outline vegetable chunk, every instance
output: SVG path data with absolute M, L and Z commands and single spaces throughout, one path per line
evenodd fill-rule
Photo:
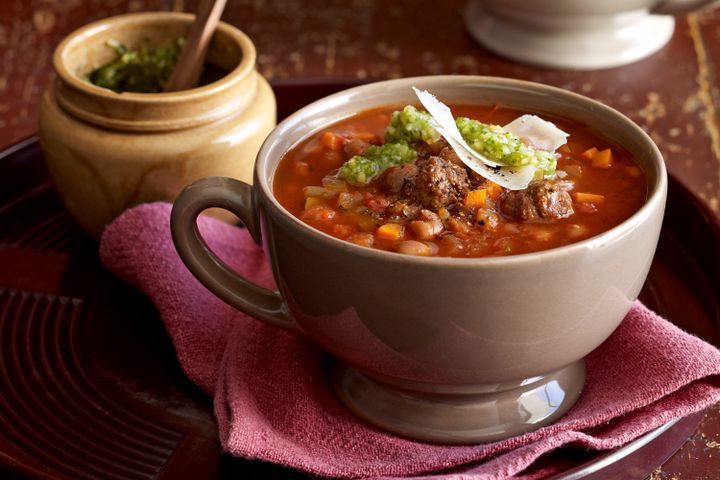
M 612 165 L 613 156 L 610 148 L 600 151 L 593 156 L 591 166 L 598 168 L 610 168 Z

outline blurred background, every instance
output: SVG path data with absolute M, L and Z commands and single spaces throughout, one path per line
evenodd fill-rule
M 642 126 L 659 145 L 673 173 L 717 212 L 720 186 L 720 134 L 718 130 L 718 98 L 717 75 L 720 58 L 720 9 L 678 17 L 674 36 L 668 45 L 648 58 L 623 67 L 592 71 L 553 71 L 524 66 L 499 57 L 478 45 L 464 28 L 463 15 L 466 0 L 427 1 L 409 0 L 229 0 L 222 18 L 246 32 L 256 44 L 258 69 L 274 86 L 294 85 L 317 89 L 317 98 L 327 93 L 317 84 L 346 85 L 405 76 L 454 73 L 504 76 L 532 80 L 569 89 L 597 99 L 622 111 Z M 91 21 L 121 13 L 151 10 L 195 11 L 196 1 L 184 0 L 3 0 L 0 18 L 0 149 L 36 133 L 36 101 L 53 75 L 51 61 L 54 48 L 67 33 Z M 293 102 L 293 89 L 285 89 L 277 94 L 281 116 L 303 105 Z
M 258 51 L 258 70 L 274 84 L 307 83 L 314 81 L 355 83 L 405 76 L 450 73 L 496 75 L 533 80 L 566 88 L 593 97 L 621 110 L 643 126 L 660 146 L 673 171 L 685 184 L 689 179 L 704 178 L 705 182 L 692 182 L 694 188 L 714 211 L 718 211 L 720 140 L 717 130 L 717 62 L 720 58 L 720 11 L 709 11 L 678 18 L 675 34 L 670 44 L 649 58 L 625 67 L 596 71 L 546 71 L 516 64 L 496 56 L 477 45 L 464 28 L 462 15 L 465 1 L 367 0 L 229 0 L 222 19 L 241 28 L 254 40 Z M 69 32 L 93 20 L 127 12 L 150 10 L 194 11 L 195 2 L 179 0 L 4 0 L 0 20 L 0 147 L 5 147 L 34 133 L 36 128 L 36 101 L 52 76 L 51 60 L 54 47 Z

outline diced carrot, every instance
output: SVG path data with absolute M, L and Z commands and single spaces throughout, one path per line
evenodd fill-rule
M 487 189 L 482 188 L 475 190 L 471 191 L 466 194 L 464 202 L 465 206 L 469 208 L 478 208 L 482 207 L 485 203 L 487 196 Z
M 299 176 L 305 176 L 309 174 L 309 165 L 307 162 L 301 161 L 295 161 L 293 166 L 295 174 Z
M 593 156 L 591 166 L 598 168 L 610 168 L 612 165 L 613 158 L 611 150 L 609 148 L 598 152 Z
M 572 152 L 572 148 L 571 148 L 569 143 L 566 143 L 558 148 L 558 151 L 565 154 L 571 154 Z
M 344 143 L 344 139 L 340 136 L 330 131 L 326 131 L 321 135 L 320 140 L 321 145 L 330 150 L 336 151 L 341 149 Z
M 642 171 L 638 167 L 634 166 L 626 166 L 625 169 L 629 176 L 636 177 L 641 175 Z
M 445 221 L 446 220 L 450 218 L 450 214 L 448 210 L 444 207 L 442 207 L 438 209 L 437 213 L 441 220 Z
M 488 192 L 488 195 L 491 199 L 496 200 L 502 193 L 502 187 L 498 184 L 494 182 L 490 181 L 486 182 L 486 188 Z
M 581 203 L 587 203 L 598 204 L 603 203 L 605 199 L 604 195 L 588 193 L 578 192 L 574 192 L 573 196 L 576 202 Z
M 582 152 L 581 157 L 588 160 L 592 160 L 593 157 L 598 153 L 598 149 L 596 147 L 592 147 Z
M 376 232 L 377 237 L 388 240 L 397 240 L 401 239 L 404 235 L 404 229 L 403 225 L 394 223 L 390 223 L 379 226 Z

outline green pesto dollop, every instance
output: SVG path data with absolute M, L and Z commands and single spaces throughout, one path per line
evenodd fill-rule
M 116 41 L 108 41 L 107 46 L 115 50 L 117 54 L 116 60 L 93 71 L 87 75 L 86 80 L 95 85 L 118 92 L 156 93 L 161 92 L 172 71 L 185 43 L 184 37 L 179 37 L 170 45 L 166 47 L 147 48 L 143 47 L 137 50 L 130 50 L 124 45 Z
M 381 146 L 370 146 L 363 155 L 355 155 L 342 166 L 339 171 L 339 176 L 351 184 L 358 185 L 364 185 L 368 183 L 377 175 L 389 167 L 415 162 L 418 153 L 406 143 L 386 143 Z
M 491 160 L 506 166 L 519 166 L 534 165 L 547 176 L 554 175 L 556 166 L 556 159 L 553 153 L 541 150 L 537 150 L 524 144 L 519 137 L 497 125 L 485 124 L 476 120 L 463 117 L 456 118 L 456 124 L 463 138 L 470 147 Z
M 423 141 L 428 144 L 434 143 L 440 139 L 440 135 L 438 131 L 432 127 L 433 119 L 429 113 L 421 111 L 410 105 L 392 113 L 391 120 L 385 131 L 385 143 L 414 143 L 419 141 Z

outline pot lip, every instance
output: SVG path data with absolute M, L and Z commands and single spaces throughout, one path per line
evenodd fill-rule
M 258 154 L 254 172 L 253 190 L 256 197 L 261 196 L 263 201 L 256 207 L 266 210 L 278 221 L 295 235 L 317 243 L 320 247 L 347 255 L 371 260 L 401 264 L 405 266 L 468 268 L 473 269 L 478 267 L 499 268 L 543 263 L 600 249 L 625 237 L 659 211 L 663 215 L 667 191 L 667 173 L 661 152 L 646 132 L 622 113 L 594 99 L 560 88 L 529 81 L 489 76 L 449 75 L 430 75 L 375 82 L 341 91 L 318 100 L 299 110 L 282 121 L 265 140 Z M 653 184 L 648 183 L 648 196 L 644 204 L 623 222 L 593 237 L 566 245 L 541 251 L 506 256 L 469 258 L 451 257 L 423 257 L 406 255 L 360 246 L 334 237 L 306 224 L 283 207 L 274 196 L 271 183 L 262 170 L 274 170 L 282 159 L 282 155 L 270 167 L 268 151 L 279 136 L 292 125 L 300 122 L 314 110 L 347 102 L 349 96 L 369 90 L 412 85 L 425 88 L 428 81 L 468 85 L 472 83 L 494 87 L 505 87 L 562 97 L 573 102 L 585 105 L 599 115 L 609 115 L 632 131 L 635 136 L 643 141 L 653 161 L 658 176 Z M 323 125 L 328 126 L 339 118 L 333 118 Z
M 83 80 L 79 76 L 68 69 L 65 63 L 67 52 L 71 46 L 87 41 L 100 32 L 131 23 L 181 22 L 190 24 L 196 16 L 188 13 L 159 11 L 124 14 L 101 19 L 81 27 L 67 35 L 56 48 L 53 57 L 53 66 L 60 79 L 68 85 L 89 95 L 115 102 L 125 102 L 139 104 L 164 104 L 182 101 L 197 101 L 213 96 L 239 83 L 253 71 L 256 60 L 256 52 L 254 44 L 247 35 L 234 26 L 222 21 L 218 22 L 217 31 L 227 35 L 234 40 L 243 53 L 240 63 L 223 77 L 209 84 L 186 90 L 173 92 L 149 93 L 126 92 L 118 93 Z

